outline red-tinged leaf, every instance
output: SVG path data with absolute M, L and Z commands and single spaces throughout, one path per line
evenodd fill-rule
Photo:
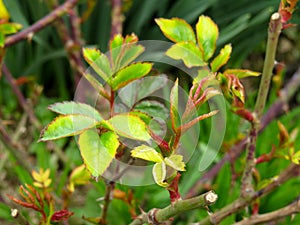
M 289 138 L 289 134 L 285 126 L 279 121 L 277 123 L 279 130 L 279 144 L 280 146 L 284 144 L 289 141 L 290 137 Z
M 215 111 L 212 111 L 206 114 L 204 114 L 200 116 L 185 124 L 180 127 L 179 130 L 180 128 L 182 133 L 183 133 L 196 124 L 200 121 L 204 119 L 208 118 L 218 113 L 218 110 L 213 110 Z
M 16 197 L 10 196 L 12 195 L 7 195 L 7 197 L 17 204 L 18 204 L 24 207 L 29 208 L 35 209 L 37 207 L 32 203 L 28 203 L 15 198 Z
M 161 18 L 159 19 L 155 19 L 155 21 L 158 25 L 165 36 L 172 41 L 176 43 L 177 42 L 181 42 L 190 41 L 196 43 L 196 40 L 194 32 L 192 28 L 185 20 L 177 18 L 167 19 Z
M 221 67 L 227 63 L 230 57 L 232 50 L 232 48 L 230 44 L 228 44 L 222 48 L 218 56 L 214 58 L 210 65 L 211 65 L 211 69 L 213 73 L 214 72 L 218 71 Z
M 84 58 L 88 63 L 95 71 L 104 81 L 108 81 L 111 76 L 112 76 L 112 72 L 110 67 L 110 63 L 106 55 L 102 54 L 99 50 L 95 49 L 84 48 L 83 51 L 83 56 Z
M 196 29 L 198 44 L 203 53 L 204 62 L 205 61 L 209 60 L 213 55 L 215 51 L 216 47 L 216 44 L 219 34 L 218 26 L 208 17 L 206 16 L 200 16 L 197 24 L 196 25 Z
M 229 74 L 234 75 L 239 79 L 245 78 L 247 77 L 251 77 L 249 76 L 254 77 L 252 76 L 256 77 L 261 75 L 261 73 L 249 70 L 241 69 L 228 69 L 224 71 L 224 74 Z
M 184 63 L 188 68 L 201 66 L 205 66 L 207 62 L 204 62 L 202 54 L 198 47 L 195 43 L 190 41 L 191 42 L 181 42 L 174 44 L 171 48 L 167 50 L 166 55 L 176 60 L 182 60 Z
M 177 132 L 177 128 L 180 126 L 181 120 L 178 109 L 178 78 L 175 82 L 170 94 L 170 115 L 172 126 L 173 131 L 176 133 Z
M 134 63 L 126 67 L 125 67 L 117 72 L 114 77 L 111 78 L 109 83 L 111 84 L 111 88 L 115 91 L 125 86 L 129 83 L 140 78 L 145 76 L 151 71 L 153 63 L 144 63 L 140 62 L 138 63 Z
M 54 222 L 61 222 L 61 221 L 69 219 L 74 213 L 72 212 L 67 211 L 69 210 L 64 209 L 59 211 L 54 212 L 54 213 L 51 217 L 51 221 Z
M 44 141 L 53 140 L 65 137 L 72 136 L 79 134 L 86 130 L 96 126 L 99 122 L 93 118 L 87 116 L 81 115 L 61 115 L 57 117 L 51 122 L 51 123 L 47 125 L 41 133 L 39 141 Z

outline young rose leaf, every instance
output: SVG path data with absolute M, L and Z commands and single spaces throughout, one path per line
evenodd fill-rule
M 110 67 L 110 63 L 106 55 L 102 54 L 99 50 L 95 49 L 84 48 L 83 51 L 83 56 L 88 63 L 95 71 L 104 81 L 108 81 L 112 74 L 111 68 Z
M 70 192 L 74 192 L 75 190 L 75 186 L 80 185 L 84 185 L 88 183 L 89 183 L 90 179 L 90 174 L 86 168 L 84 164 L 82 164 L 82 165 L 75 168 L 72 172 L 69 177 L 69 183 L 67 187 Z
M 228 69 L 224 71 L 224 74 L 230 74 L 234 75 L 239 79 L 240 79 L 247 77 L 252 76 L 258 77 L 257 76 L 261 75 L 261 73 L 249 70 L 239 69 Z
M 125 36 L 125 40 L 120 34 L 114 36 L 110 43 L 110 49 L 113 65 L 114 72 L 118 71 L 125 66 L 129 65 L 132 61 L 136 59 L 144 50 L 144 46 L 135 44 L 138 40 L 137 36 L 133 35 L 135 34 Z
M 135 80 L 145 76 L 151 71 L 153 63 L 134 63 L 130 65 L 126 67 L 125 67 L 117 72 L 114 77 L 111 78 L 111 88 L 115 91 L 125 86 L 129 83 Z
M 3 21 L 8 21 L 10 17 L 10 15 L 7 10 L 5 5 L 2 0 L 0 2 L 0 11 L 1 19 L 5 20 Z
M 300 163 L 300 150 L 298 151 L 294 154 L 293 154 L 292 158 L 292 162 L 297 165 L 299 165 Z
M 176 42 L 180 42 L 189 41 L 196 43 L 196 40 L 194 32 L 192 28 L 185 20 L 177 18 L 167 19 L 161 18 L 159 19 L 155 19 L 155 21 L 158 25 L 165 36 L 172 41 L 176 43 Z
M 160 163 L 156 163 L 153 167 L 152 171 L 153 177 L 154 179 L 157 184 L 163 187 L 167 187 L 169 185 L 166 181 L 165 183 L 166 175 L 166 166 L 164 162 L 158 162 Z
M 104 88 L 100 81 L 97 80 L 92 74 L 88 73 L 84 73 L 84 78 L 93 86 L 95 90 L 99 92 L 101 95 L 107 99 L 110 99 L 109 95 L 105 89 Z
M 196 25 L 196 29 L 198 44 L 203 53 L 204 62 L 205 61 L 209 60 L 213 55 L 215 51 L 216 47 L 216 42 L 218 38 L 219 34 L 219 31 L 217 26 L 209 17 L 205 16 L 200 16 L 197 24 Z
M 83 132 L 83 131 L 96 126 L 99 122 L 95 119 L 84 115 L 61 115 L 57 117 L 50 123 L 50 124 L 45 127 L 41 134 L 39 141 L 44 141 L 53 140 L 65 137 L 72 136 L 76 135 Z
M 77 114 L 93 118 L 99 122 L 102 120 L 100 113 L 91 106 L 86 104 L 72 101 L 67 102 L 66 100 L 65 102 L 57 103 L 55 103 L 49 106 L 48 109 L 57 113 L 65 115 L 68 114 Z
M 170 96 L 170 115 L 172 126 L 173 131 L 176 132 L 177 132 L 177 128 L 180 126 L 181 120 L 178 109 L 178 79 L 177 79 L 171 91 Z
M 131 156 L 137 158 L 143 159 L 147 161 L 156 162 L 156 163 L 164 161 L 162 155 L 155 150 L 155 149 L 145 145 L 142 145 L 135 148 L 131 151 Z
M 217 72 L 221 67 L 227 63 L 230 57 L 232 50 L 232 48 L 230 44 L 226 44 L 221 50 L 218 56 L 214 58 L 212 62 L 211 63 L 211 68 L 212 72 Z
M 110 119 L 107 122 L 112 126 L 114 130 L 118 135 L 132 139 L 144 141 L 148 141 L 150 138 L 146 125 L 143 120 L 141 120 L 138 116 L 130 114 L 119 114 L 114 116 Z
M 191 121 L 185 124 L 180 127 L 182 133 L 183 133 L 189 129 L 200 121 L 204 119 L 208 118 L 218 113 L 218 110 L 213 110 L 215 111 L 212 111 L 206 114 L 204 114 L 200 116 L 199 116 Z
M 206 64 L 203 60 L 202 54 L 201 52 L 194 42 L 180 42 L 175 44 L 171 47 L 171 48 L 167 50 L 166 55 L 176 60 L 182 60 L 184 63 L 188 68 L 207 65 Z
M 164 161 L 166 164 L 167 165 L 178 171 L 185 171 L 185 163 L 183 161 L 183 156 L 181 155 L 172 155 L 170 156 L 165 158 Z
M 97 178 L 97 177 L 102 175 L 108 167 L 112 161 L 115 156 L 118 146 L 119 148 L 119 143 L 117 135 L 113 132 L 109 131 L 104 133 L 99 136 L 96 130 L 91 129 L 86 131 L 79 135 L 78 144 L 80 149 L 81 155 L 86 166 L 86 167 L 92 175 Z

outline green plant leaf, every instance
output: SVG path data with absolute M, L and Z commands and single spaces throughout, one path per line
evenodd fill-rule
M 110 99 L 109 95 L 105 89 L 104 88 L 100 81 L 97 80 L 92 74 L 88 73 L 84 73 L 84 78 L 93 86 L 95 90 L 101 94 L 101 95 L 107 99 Z
M 93 118 L 87 116 L 81 115 L 61 115 L 57 117 L 51 122 L 51 123 L 47 125 L 41 133 L 39 141 L 44 141 L 53 140 L 65 137 L 76 135 L 84 131 L 97 125 L 98 121 Z
M 129 83 L 135 80 L 145 76 L 149 73 L 152 68 L 153 63 L 134 63 L 118 71 L 112 79 L 111 77 L 111 81 L 110 83 L 113 90 L 115 91 L 125 86 Z
M 152 171 L 153 177 L 154 179 L 157 184 L 163 187 L 167 187 L 169 185 L 166 181 L 165 183 L 166 175 L 166 166 L 164 162 L 158 162 L 160 163 L 156 163 L 153 167 Z
M 180 125 L 181 121 L 178 109 L 178 79 L 177 79 L 171 91 L 170 96 L 170 115 L 172 126 L 173 131 L 176 133 L 177 131 L 177 129 Z
M 214 58 L 212 62 L 211 63 L 211 68 L 212 72 L 217 72 L 221 67 L 227 63 L 230 57 L 232 50 L 231 44 L 226 44 L 221 50 L 218 56 Z
M 78 144 L 80 149 L 81 155 L 86 166 L 90 173 L 95 177 L 101 176 L 109 166 L 115 156 L 118 146 L 119 148 L 119 143 L 117 135 L 113 132 L 109 131 L 104 133 L 99 136 L 96 130 L 91 129 L 86 131 L 79 135 Z
M 83 50 L 83 56 L 84 58 L 88 63 L 96 72 L 103 80 L 108 82 L 109 78 L 111 77 L 112 73 L 110 66 L 110 63 L 106 55 L 102 54 L 99 50 L 95 49 L 85 48 Z
M 189 41 L 196 43 L 196 40 L 194 32 L 192 28 L 185 20 L 177 18 L 167 19 L 162 18 L 158 19 L 155 19 L 155 21 L 158 25 L 165 36 L 169 39 L 174 42 L 178 42 Z
M 181 59 L 188 68 L 207 65 L 206 64 L 203 60 L 202 54 L 201 52 L 194 42 L 180 42 L 175 44 L 171 47 L 171 48 L 167 50 L 166 55 L 174 59 L 179 60 Z
M 146 113 L 147 114 L 154 118 L 155 117 L 161 118 L 161 119 L 165 120 L 168 118 L 168 114 L 169 116 L 168 110 L 164 104 L 158 101 L 152 100 L 145 100 L 135 105 L 134 110 L 135 110 Z
M 90 105 L 72 101 L 67 102 L 66 100 L 65 102 L 57 103 L 55 103 L 49 106 L 48 109 L 57 113 L 65 115 L 68 114 L 77 114 L 82 115 L 93 118 L 99 122 L 102 120 L 100 113 L 91 106 Z
M 6 35 L 9 34 L 13 34 L 15 33 L 22 28 L 22 25 L 17 23 L 3 23 L 5 24 L 0 24 L 0 32 Z
M 155 150 L 155 149 L 145 145 L 142 145 L 135 148 L 131 151 L 131 156 L 137 158 L 143 159 L 147 161 L 156 162 L 156 163 L 164 161 L 162 155 Z
M 119 114 L 114 116 L 110 119 L 107 121 L 113 128 L 115 132 L 121 136 L 137 140 L 146 141 L 150 139 L 150 136 L 147 130 L 146 124 L 138 116 L 126 113 L 127 114 Z
M 142 45 L 126 44 L 123 48 L 123 52 L 122 57 L 120 61 L 120 67 L 118 68 L 123 68 L 123 67 L 128 65 L 134 60 L 143 52 L 144 52 L 144 47 Z
M 249 70 L 241 69 L 228 69 L 224 71 L 224 74 L 230 74 L 234 75 L 238 78 L 240 79 L 245 78 L 250 76 L 254 76 L 256 77 L 260 75 L 261 75 L 261 73 Z
M 205 16 L 200 16 L 197 24 L 196 25 L 196 29 L 198 44 L 203 53 L 203 57 L 205 61 L 209 60 L 213 55 L 215 51 L 216 47 L 216 42 L 218 38 L 219 34 L 219 31 L 217 26 L 209 17 Z
M 170 156 L 165 158 L 164 161 L 166 164 L 167 165 L 178 171 L 185 171 L 185 163 L 183 161 L 183 156 L 181 155 L 172 155 Z
M 292 158 L 292 162 L 295 164 L 299 165 L 300 163 L 300 150 L 297 151 L 297 152 L 293 154 Z

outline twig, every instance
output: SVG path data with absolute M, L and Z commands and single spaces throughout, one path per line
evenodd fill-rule
M 257 134 L 259 130 L 259 125 L 262 114 L 265 107 L 267 97 L 271 80 L 273 67 L 274 66 L 276 50 L 277 49 L 278 39 L 282 29 L 281 18 L 280 13 L 274 13 L 271 17 L 269 25 L 267 46 L 266 50 L 266 54 L 264 64 L 263 71 L 255 107 L 254 111 L 256 120 L 252 125 L 249 136 L 249 142 L 247 146 L 247 157 L 243 177 L 242 176 L 241 194 L 243 197 L 248 198 L 255 192 L 252 185 L 252 172 L 255 166 L 255 155 Z
M 243 198 L 241 197 L 236 200 L 210 216 L 205 218 L 205 219 L 200 222 L 195 224 L 196 225 L 204 225 L 219 224 L 222 220 L 231 215 L 241 210 L 252 203 L 256 199 L 266 195 L 278 187 L 285 182 L 289 180 L 294 177 L 296 177 L 300 175 L 300 165 L 292 164 L 279 175 L 278 178 L 266 187 L 254 193 L 255 194 L 250 197 L 252 198 Z
M 7 37 L 5 43 L 5 47 L 7 47 L 27 38 L 33 34 L 46 27 L 58 18 L 65 14 L 77 4 L 78 0 L 67 0 L 65 3 L 58 7 L 50 13 L 32 25 L 26 29 L 14 35 Z
M 7 132 L 1 120 L 0 121 L 0 139 L 1 141 L 7 149 L 17 161 L 19 163 L 28 171 L 31 171 L 33 168 L 28 160 L 24 160 L 24 159 L 28 159 L 28 157 L 24 157 L 23 154 L 24 151 L 25 153 L 25 149 L 22 148 L 24 147 L 12 141 L 10 134 L 8 133 Z
M 261 125 L 260 129 L 258 133 L 262 132 L 271 121 L 285 113 L 288 107 L 288 103 L 293 96 L 294 96 L 300 85 L 300 66 L 297 71 L 293 75 L 292 77 L 280 92 L 279 97 L 271 106 L 263 117 L 261 121 Z M 239 157 L 246 147 L 247 141 L 246 137 L 233 146 L 228 151 L 223 158 L 208 171 L 204 174 L 201 178 L 190 190 L 186 196 L 188 198 L 197 195 L 199 190 L 205 182 L 214 178 L 218 173 L 225 163 L 233 161 Z
M 298 198 L 297 200 L 290 204 L 282 208 L 269 213 L 262 214 L 258 215 L 254 215 L 237 223 L 233 224 L 236 225 L 252 225 L 264 223 L 272 221 L 275 221 L 285 217 L 289 216 L 293 214 L 300 213 L 300 199 Z
M 104 199 L 104 205 L 102 211 L 101 219 L 100 220 L 100 224 L 105 225 L 107 224 L 106 217 L 107 219 L 107 214 L 109 205 L 111 201 L 111 196 L 113 189 L 114 191 L 115 186 L 115 182 L 110 182 L 110 183 L 106 185 L 106 191 Z
M 23 95 L 21 91 L 16 83 L 14 78 L 4 63 L 2 67 L 2 68 L 4 75 L 6 78 L 11 87 L 17 98 L 19 103 L 23 109 L 28 115 L 30 121 L 36 128 L 41 129 L 41 125 L 35 115 L 33 111 L 28 104 L 28 103 Z
M 122 0 L 111 0 L 111 8 L 112 6 L 111 15 L 111 30 L 110 37 L 112 38 L 117 34 L 121 34 L 122 32 L 123 15 L 122 14 Z
M 145 223 L 158 224 L 166 221 L 173 217 L 189 210 L 190 210 L 198 208 L 204 208 L 215 203 L 217 199 L 217 195 L 212 191 L 209 191 L 209 192 L 193 198 L 182 200 L 177 201 L 170 205 L 162 209 L 153 209 L 151 210 L 147 213 L 143 213 L 136 218 L 135 220 L 130 223 L 130 225 L 141 225 Z

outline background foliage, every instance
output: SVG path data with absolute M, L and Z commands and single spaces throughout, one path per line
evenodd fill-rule
M 220 29 L 219 47 L 229 42 L 233 44 L 233 53 L 228 65 L 232 68 L 241 67 L 260 71 L 262 67 L 267 33 L 267 24 L 271 13 L 277 10 L 280 0 L 251 1 L 247 0 L 236 1 L 232 0 L 225 1 L 219 0 L 151 0 L 146 1 L 130 0 L 123 0 L 124 21 L 123 34 L 129 34 L 133 32 L 142 40 L 166 40 L 153 20 L 160 17 L 168 18 L 173 17 L 180 17 L 195 25 L 200 14 L 208 15 L 217 23 Z M 33 183 L 30 172 L 24 168 L 27 164 L 31 169 L 50 168 L 53 181 L 52 187 L 57 196 L 61 196 L 69 174 L 74 167 L 82 163 L 77 147 L 73 139 L 64 139 L 56 142 L 57 147 L 53 148 L 45 143 L 37 143 L 39 131 L 29 124 L 24 113 L 20 107 L 6 79 L 0 76 L 0 118 L 9 129 L 11 137 L 23 146 L 23 150 L 20 154 L 25 162 L 20 163 L 8 150 L 4 143 L 0 142 L 0 224 L 15 224 L 10 217 L 10 208 L 12 204 L 7 198 L 6 194 L 16 195 L 19 184 Z M 49 26 L 36 34 L 30 41 L 24 41 L 8 48 L 5 59 L 5 63 L 13 75 L 26 98 L 31 99 L 36 116 L 43 126 L 52 120 L 54 114 L 46 109 L 48 105 L 57 101 L 72 99 L 76 86 L 73 72 L 68 61 L 67 54 L 55 28 Z M 87 3 L 95 2 L 95 7 L 90 16 L 82 25 L 82 37 L 84 45 L 95 46 L 106 52 L 110 35 L 111 13 L 111 6 L 108 0 L 89 1 L 81 0 L 78 8 L 80 16 L 88 10 Z M 105 184 L 101 181 L 91 183 L 75 191 L 76 198 L 72 198 L 70 211 L 75 213 L 69 224 L 88 224 L 80 219 L 84 212 L 84 217 L 93 217 L 99 214 L 101 201 L 95 200 L 105 195 Z M 226 164 L 219 173 L 216 179 L 206 184 L 208 188 L 212 188 L 219 194 L 219 199 L 213 209 L 222 207 L 229 203 L 239 195 L 240 176 L 233 181 L 231 175 L 242 173 L 243 157 L 232 165 Z M 24 29 L 50 12 L 44 0 L 4 0 L 13 22 L 21 23 Z M 286 78 L 295 71 L 295 66 L 299 65 L 300 55 L 299 26 L 290 29 L 283 33 L 280 40 L 278 56 L 278 60 L 286 62 L 287 68 Z M 136 200 L 135 206 L 140 206 L 146 211 L 154 207 L 163 207 L 169 204 L 168 193 L 156 185 L 144 187 L 130 187 L 118 185 L 119 189 L 127 193 L 132 189 Z M 280 191 L 276 191 L 260 202 L 261 213 L 277 209 L 289 203 L 299 195 L 300 179 L 298 178 L 285 183 Z M 247 124 L 228 111 L 227 116 L 227 130 L 222 150 L 216 161 L 227 151 L 232 144 L 245 135 Z M 114 199 L 108 212 L 109 224 L 128 224 L 131 220 L 127 204 L 118 199 Z M 270 151 L 271 146 L 278 143 L 278 127 L 275 121 L 259 136 L 257 148 L 259 155 Z M 280 118 L 281 122 L 291 131 L 300 127 L 300 95 L 299 90 L 292 102 L 292 107 L 289 113 Z M 187 171 L 182 177 L 180 189 L 184 197 L 202 174 L 192 167 L 198 168 L 196 163 L 192 160 L 188 165 Z M 290 162 L 284 159 L 277 159 L 268 164 L 262 164 L 258 166 L 262 180 L 271 178 L 280 172 Z M 202 219 L 204 213 L 195 210 L 182 215 L 173 224 L 184 224 Z M 257 87 L 257 80 L 250 79 L 245 81 L 249 106 L 253 105 Z M 277 99 L 276 81 L 274 82 L 269 97 L 268 106 Z M 296 216 L 293 220 L 287 218 L 281 224 L 299 224 L 300 217 Z M 205 131 L 205 121 L 201 129 L 201 141 L 208 139 L 208 135 Z M 299 10 L 294 15 L 292 22 L 299 25 L 300 21 Z M 236 215 L 233 215 L 221 224 L 232 224 Z M 295 141 L 296 149 L 300 149 L 300 138 Z M 30 217 L 29 211 L 23 210 L 24 215 Z M 196 152 L 193 159 L 197 159 L 201 153 Z M 164 71 L 171 76 L 173 71 Z

